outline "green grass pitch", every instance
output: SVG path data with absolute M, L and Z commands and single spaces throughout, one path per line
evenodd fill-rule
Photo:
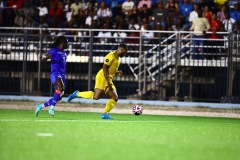
M 107 120 L 100 120 L 100 113 L 62 112 L 56 112 L 54 117 L 49 116 L 46 110 L 42 111 L 38 118 L 34 117 L 34 111 L 28 110 L 0 110 L 0 160 L 45 160 L 49 159 L 54 160 L 162 160 L 235 160 L 240 159 L 240 119 L 220 118 L 192 117 L 170 116 L 148 115 L 142 115 L 138 116 L 127 114 L 111 114 L 116 120 L 111 121 Z

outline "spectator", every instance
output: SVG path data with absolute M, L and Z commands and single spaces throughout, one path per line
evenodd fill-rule
M 221 8 L 221 10 L 217 12 L 217 19 L 221 22 L 223 22 L 224 18 L 225 20 L 225 15 L 227 11 L 227 9 L 226 5 L 223 5 Z
M 97 15 L 94 14 L 94 11 L 90 11 L 88 16 L 87 17 L 85 22 L 86 26 L 86 27 L 91 28 L 92 28 L 92 21 L 94 21 L 94 19 L 97 23 L 97 18 L 98 20 Z
M 94 6 L 92 2 L 90 2 L 89 4 L 88 2 L 87 8 L 85 10 L 85 15 L 89 15 L 90 11 L 95 12 L 95 10 Z
M 130 28 L 134 27 L 134 30 L 139 30 L 140 28 L 139 24 L 137 22 L 136 23 L 134 18 L 133 17 L 131 20 L 130 18 L 128 29 L 132 29 Z
M 158 30 L 167 30 L 168 21 L 169 21 L 167 13 L 167 11 L 163 6 L 163 2 L 158 2 L 157 8 L 153 10 L 152 20 L 154 20 L 151 23 L 152 28 L 155 29 L 156 29 L 156 25 L 160 25 L 158 27 Z
M 131 12 L 132 14 L 133 8 L 135 4 L 133 1 L 134 0 L 129 0 L 125 1 L 122 5 L 122 12 L 123 12 L 125 16 L 128 16 Z
M 208 22 L 211 23 L 212 17 L 212 13 L 209 9 L 209 6 L 206 5 L 204 8 L 203 15 L 203 17 L 207 18 Z
M 233 32 L 234 30 L 234 26 L 236 22 L 235 19 L 231 18 L 230 19 L 229 13 L 226 13 L 225 16 L 225 18 L 222 23 L 223 23 L 224 29 L 224 31 L 229 32 Z
M 198 4 L 194 4 L 193 6 L 194 10 L 190 12 L 189 17 L 189 21 L 190 25 L 192 25 L 192 21 L 199 16 L 198 15 L 199 8 Z
M 208 38 L 215 39 L 219 39 L 219 37 L 217 33 L 215 33 L 219 31 L 221 26 L 221 22 L 217 19 L 217 17 L 215 13 L 212 14 L 212 19 L 210 23 L 210 31 L 214 32 L 208 36 L 210 37 Z
M 122 26 L 118 26 L 118 30 L 120 30 L 116 32 L 113 34 L 113 37 L 115 38 L 114 41 L 115 39 L 115 43 L 125 43 L 125 40 L 127 36 L 127 33 L 121 31 L 123 29 Z
M 233 5 L 235 6 L 234 7 L 232 11 L 230 11 L 230 18 L 234 19 L 235 21 L 235 29 L 237 32 L 240 28 L 240 13 L 239 6 L 240 2 L 239 4 L 237 3 Z
M 122 10 L 122 3 L 126 1 L 124 0 L 112 0 L 111 4 L 111 8 L 113 20 L 115 20 L 115 17 L 119 16 L 123 16 L 121 15 L 123 14 L 121 10 Z
M 142 21 L 146 21 L 146 23 L 149 23 L 151 20 L 151 15 L 152 15 L 148 9 L 147 10 L 147 6 L 145 3 L 142 8 L 142 11 L 138 13 L 138 23 L 141 24 L 144 22 Z
M 21 9 L 23 6 L 23 0 L 9 0 L 8 4 L 9 6 L 10 7 L 18 9 Z
M 98 56 L 104 56 L 105 53 L 108 52 L 110 45 L 107 43 L 111 42 L 111 39 L 110 39 L 112 35 L 111 36 L 111 32 L 106 29 L 110 29 L 109 25 L 107 24 L 103 24 L 102 30 L 103 28 L 103 30 L 99 32 L 97 37 L 99 37 L 100 45 L 98 47 L 99 50 L 101 50 L 99 54 L 98 52 Z
M 150 44 L 151 41 L 154 37 L 154 33 L 150 31 L 149 32 L 150 28 L 149 25 L 145 22 L 142 26 L 141 28 L 143 41 L 144 44 Z
M 188 1 L 190 0 L 182 0 L 184 1 L 179 4 L 180 15 L 182 16 L 179 16 L 183 19 L 183 23 L 188 24 L 189 24 L 189 18 L 188 20 L 190 12 L 193 10 L 193 5 Z
M 18 15 L 15 17 L 14 22 L 14 26 L 17 27 L 24 27 L 25 18 L 23 10 L 19 9 L 18 11 Z
M 176 20 L 176 24 L 173 25 L 172 28 L 173 31 L 186 31 L 188 27 L 186 26 L 188 25 L 184 24 L 181 18 L 179 18 Z
M 112 16 L 112 12 L 111 11 L 106 5 L 105 1 L 102 1 L 100 4 L 100 8 L 98 9 L 97 14 L 100 24 L 101 26 L 104 22 L 105 23 L 106 20 L 111 18 Z
M 54 1 L 53 3 L 52 1 L 49 11 L 49 16 L 48 23 L 50 26 L 51 27 L 63 27 L 64 18 L 63 11 L 60 7 L 59 9 L 58 2 Z
M 22 9 L 26 18 L 31 17 L 32 17 L 34 13 L 34 9 L 31 5 L 31 2 L 29 0 L 25 0 L 24 3 L 24 7 Z
M 169 19 L 169 28 L 171 31 L 171 27 L 175 22 L 175 21 L 179 15 L 179 9 L 178 4 L 174 1 L 176 0 L 168 0 L 170 1 L 166 3 L 166 7 Z
M 140 0 L 140 2 L 138 4 L 138 10 L 141 11 L 142 11 L 143 6 L 146 5 L 148 10 L 152 8 L 152 1 L 150 0 Z
M 198 18 L 196 18 L 194 19 L 191 27 L 190 30 L 194 30 L 193 37 L 192 35 L 193 41 L 192 40 L 193 50 L 193 54 L 196 54 L 192 57 L 195 59 L 202 59 L 204 58 L 203 54 L 204 50 L 203 51 L 204 40 L 203 40 L 205 37 L 205 32 L 209 30 L 210 29 L 210 25 L 208 21 L 205 17 L 202 16 L 202 12 L 200 9 L 198 13 Z M 196 55 L 198 52 L 198 47 L 201 55 Z
M 86 6 L 85 7 L 85 3 L 81 3 L 79 0 L 75 0 L 75 3 L 72 3 L 70 7 L 72 10 L 73 8 L 73 15 L 78 15 L 79 14 L 79 10 L 85 10 Z
M 151 14 L 149 10 L 148 11 L 147 6 L 145 3 L 142 8 L 142 11 L 140 12 L 139 13 L 138 23 L 141 24 L 144 22 L 142 21 L 146 21 L 146 23 L 149 23 L 151 20 Z
M 37 7 L 39 10 L 39 16 L 46 16 L 48 13 L 48 9 L 43 1 L 42 0 L 39 7 Z

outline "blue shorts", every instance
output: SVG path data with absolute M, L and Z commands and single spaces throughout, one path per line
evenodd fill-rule
M 62 79 L 64 87 L 66 86 L 66 82 L 65 75 L 64 74 L 52 73 L 50 76 L 51 81 L 55 88 L 55 83 L 57 79 Z

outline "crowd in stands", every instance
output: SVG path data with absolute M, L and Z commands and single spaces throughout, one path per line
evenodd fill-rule
M 240 3 L 234 4 L 234 7 L 230 8 L 227 0 L 0 0 L 0 27 L 32 27 L 55 28 L 104 29 L 147 30 L 189 31 L 193 21 L 198 15 L 200 9 L 202 12 L 202 16 L 207 18 L 210 25 L 210 31 L 214 32 L 209 36 L 212 38 L 217 38 L 218 36 L 215 32 L 221 31 L 236 32 L 240 30 Z M 145 36 L 150 38 L 154 35 L 148 32 L 144 32 Z M 118 32 L 114 36 L 121 35 L 127 37 L 125 33 Z M 138 36 L 135 32 L 133 36 Z M 85 33 L 77 33 L 81 35 Z

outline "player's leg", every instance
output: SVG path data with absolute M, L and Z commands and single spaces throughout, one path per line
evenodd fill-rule
M 113 90 L 108 90 L 106 93 L 110 99 L 107 101 L 109 102 L 107 102 L 102 115 L 101 116 L 102 119 L 114 119 L 108 115 L 110 114 L 109 113 L 115 105 L 118 100 L 118 97 L 116 89 L 114 85 L 115 84 L 112 84 Z
M 64 87 L 65 89 L 64 84 L 62 78 L 58 78 L 55 83 L 55 91 L 52 101 L 50 103 L 51 106 L 49 110 L 49 114 L 53 116 L 54 116 L 54 107 L 55 107 L 57 102 L 59 101 L 61 97 L 64 93 Z
M 75 98 L 80 98 L 93 99 L 97 100 L 101 97 L 104 92 L 105 84 L 105 79 L 101 78 L 100 76 L 96 76 L 94 93 L 93 91 L 82 91 L 84 92 L 75 91 L 74 93 L 70 94 L 68 98 L 68 102 Z

